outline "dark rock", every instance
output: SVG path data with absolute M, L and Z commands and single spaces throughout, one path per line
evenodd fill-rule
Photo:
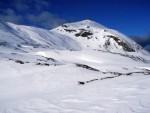
M 77 67 L 81 67 L 89 70 L 95 71 L 99 71 L 99 70 L 91 67 L 87 65 L 81 64 L 76 64 Z
M 89 35 L 93 35 L 93 33 L 88 32 L 84 31 L 86 32 L 81 32 L 74 35 L 76 36 L 79 37 L 77 36 L 88 37 Z
M 36 63 L 36 65 L 47 66 L 51 65 L 47 63 L 42 63 L 38 62 L 40 63 Z
M 17 63 L 24 64 L 24 62 L 19 60 L 14 61 Z
M 63 29 L 66 31 L 70 33 L 75 32 L 76 32 L 76 30 L 70 29 Z
M 127 45 L 127 44 L 119 39 L 119 38 L 112 35 L 108 35 L 106 36 L 112 38 L 119 44 L 117 45 L 122 46 L 125 51 L 130 52 L 135 52 L 135 50 Z
M 68 28 L 70 26 L 63 24 L 62 27 Z
M 78 85 L 84 85 L 86 83 L 84 82 L 78 81 Z

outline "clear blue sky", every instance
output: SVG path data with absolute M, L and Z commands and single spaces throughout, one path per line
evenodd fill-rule
M 4 20 L 3 19 L 4 16 L 8 16 L 6 20 L 15 22 L 19 24 L 25 24 L 43 27 L 48 28 L 54 27 L 64 22 L 68 22 L 79 21 L 88 18 L 90 18 L 95 21 L 104 25 L 105 26 L 116 29 L 122 32 L 127 35 L 144 35 L 150 32 L 150 0 L 1 0 L 0 3 L 0 19 Z M 54 21 L 53 19 L 58 18 L 55 20 L 59 22 L 54 26 L 47 26 L 43 24 L 41 26 L 38 22 L 43 21 L 42 23 L 47 23 L 46 19 L 49 19 L 47 18 L 48 16 L 51 21 L 51 18 L 53 18 L 52 21 Z M 43 13 L 43 12 L 47 12 L 51 14 L 52 15 L 46 16 L 46 13 L 45 15 L 45 19 L 43 19 L 44 17 L 41 17 L 41 20 L 35 20 L 36 22 L 31 22 L 33 21 L 35 16 L 38 18 L 39 15 Z M 16 17 L 19 20 L 10 20 L 11 18 L 10 16 Z M 56 17 L 49 17 L 55 15 Z M 8 10 L 12 10 L 12 12 L 10 11 Z
M 95 21 L 100 23 L 108 27 L 116 29 L 122 32 L 127 35 L 144 35 L 149 32 L 150 32 L 150 0 L 66 0 L 69 2 L 66 2 L 62 0 L 59 0 L 63 2 L 61 2 L 54 0 L 51 5 L 55 4 L 52 9 L 51 11 L 54 12 L 58 14 L 62 17 L 67 19 L 70 21 L 75 21 L 82 20 L 86 18 L 90 18 Z
M 0 20 L 13 22 L 14 23 L 18 24 L 22 24 L 40 27 L 48 29 L 50 29 L 60 25 L 66 22 L 71 22 L 80 21 L 89 18 L 107 27 L 115 29 L 129 36 L 142 36 L 147 35 L 150 31 L 150 0 L 0 0 Z M 147 38 L 143 38 L 143 40 L 147 41 Z

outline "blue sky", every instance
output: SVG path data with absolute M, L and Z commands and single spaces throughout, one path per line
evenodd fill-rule
M 149 33 L 150 35 L 150 0 L 0 0 L 0 20 L 12 22 L 17 24 L 21 24 L 35 26 L 47 29 L 51 29 L 60 25 L 64 23 L 69 22 L 80 21 L 89 18 L 107 27 L 115 29 L 123 33 L 128 36 L 130 36 L 139 43 L 147 48 L 150 48 L 150 42 L 147 42 L 150 38 Z M 145 44 L 146 41 L 146 45 Z

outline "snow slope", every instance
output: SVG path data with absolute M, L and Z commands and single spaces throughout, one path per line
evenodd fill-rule
M 38 28 L 1 22 L 0 25 L 0 113 L 149 113 L 150 111 L 150 68 L 150 54 L 144 50 L 137 44 L 118 32 L 107 28 L 92 21 L 87 20 L 75 23 L 66 24 L 50 31 Z M 91 26 L 88 29 L 91 34 L 92 31 L 92 37 L 98 36 L 94 39 L 88 39 L 82 35 L 85 31 L 77 36 L 75 34 L 80 32 L 81 27 L 82 28 L 86 29 L 87 26 Z M 116 42 L 114 37 L 118 37 L 120 41 L 122 41 L 128 45 L 133 51 L 124 48 Z M 109 40 L 111 44 L 106 46 L 102 46 Z M 72 29 L 73 31 L 67 31 L 63 29 Z M 98 34 L 95 34 L 97 30 Z
M 38 28 L 25 26 L 21 25 L 17 25 L 10 23 L 8 23 L 0 22 L 0 45 L 2 45 L 2 47 L 6 47 L 12 49 L 12 48 L 16 50 L 16 49 L 24 51 L 22 50 L 25 50 L 35 48 L 43 48 L 60 49 L 73 49 L 77 50 L 80 49 L 80 45 L 77 42 L 70 38 L 66 36 L 60 35 L 56 33 L 55 34 L 47 30 Z

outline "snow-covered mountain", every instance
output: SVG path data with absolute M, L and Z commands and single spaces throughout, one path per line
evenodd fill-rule
M 48 30 L 32 27 L 21 25 L 17 25 L 10 23 L 8 23 L 0 22 L 0 44 L 3 45 L 7 45 L 4 47 L 19 49 L 24 51 L 24 47 L 33 48 L 42 48 L 63 49 L 74 49 L 72 50 L 90 49 L 105 50 L 115 52 L 134 52 L 141 51 L 142 47 L 124 35 L 120 33 L 119 32 L 105 27 L 93 21 L 89 20 L 86 20 L 78 22 L 65 24 L 64 24 L 50 31 Z
M 150 98 L 149 96 L 150 92 L 149 88 L 150 84 L 150 54 L 139 45 L 121 33 L 103 26 L 91 20 L 85 20 L 78 22 L 64 24 L 52 30 L 47 30 L 39 28 L 15 24 L 7 22 L 0 22 L 0 113 L 150 113 Z
M 126 36 L 122 34 L 117 31 L 107 28 L 93 21 L 89 20 L 85 20 L 83 21 L 72 23 L 64 24 L 61 26 L 51 31 L 55 31 L 57 33 L 63 34 L 63 35 L 71 37 L 73 39 L 79 41 L 83 48 L 101 49 L 110 51 L 114 51 L 119 52 L 117 51 L 133 52 L 141 50 L 142 48 L 141 46 L 137 44 Z

